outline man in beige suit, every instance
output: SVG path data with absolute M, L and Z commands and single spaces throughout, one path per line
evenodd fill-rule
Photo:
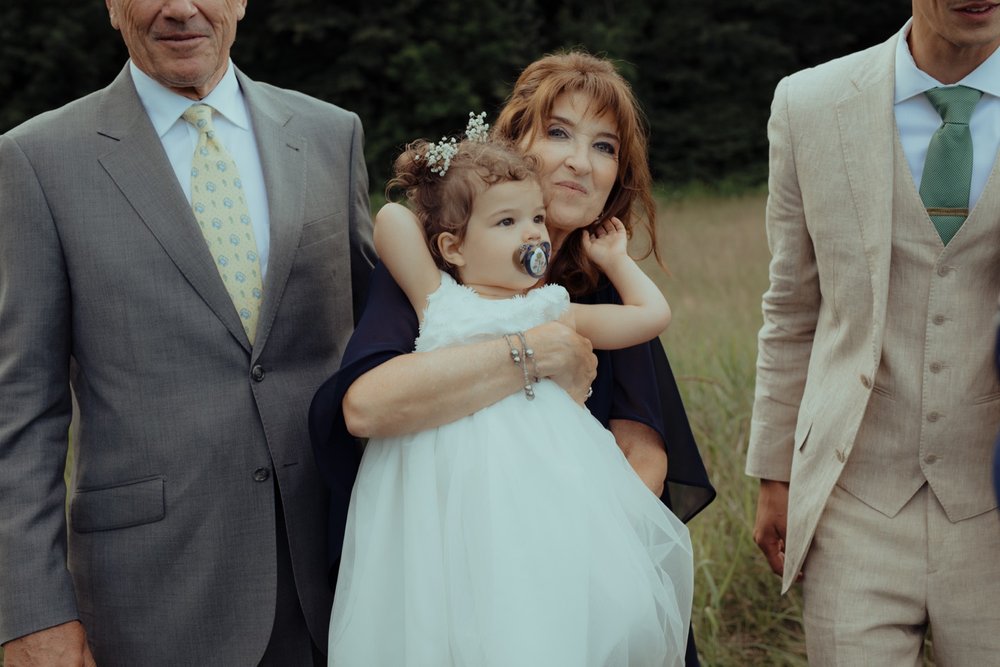
M 361 126 L 356 115 L 314 98 L 253 81 L 235 68 L 228 55 L 247 0 L 107 0 L 111 22 L 122 34 L 132 59 L 110 86 L 15 128 L 0 138 L 0 634 L 8 667 L 68 665 L 269 665 L 322 665 L 332 593 L 328 580 L 327 525 L 329 495 L 312 455 L 307 428 L 307 408 L 316 389 L 336 368 L 362 302 L 373 258 Z M 74 462 L 67 511 L 63 471 L 71 413 L 71 388 L 80 412 L 71 436 Z
M 811 665 L 919 665 L 926 628 L 931 627 L 937 665 L 1000 665 L 1000 528 L 989 476 L 990 445 L 1000 423 L 1000 390 L 990 361 L 996 296 L 1000 290 L 1000 179 L 994 163 L 1000 139 L 1000 8 L 996 3 L 914 0 L 912 20 L 886 43 L 786 78 L 777 87 L 768 129 L 771 148 L 767 229 L 771 250 L 770 287 L 763 299 L 764 325 L 760 333 L 757 386 L 746 472 L 762 480 L 754 538 L 787 589 L 802 576 L 807 649 Z M 961 84 L 977 103 L 964 121 L 947 120 L 966 134 L 971 174 L 966 181 L 968 206 L 929 204 L 928 188 L 956 171 L 928 158 L 932 138 L 945 129 L 931 89 Z M 939 154 L 951 160 L 962 151 L 950 149 Z M 958 219 L 951 230 L 936 218 Z

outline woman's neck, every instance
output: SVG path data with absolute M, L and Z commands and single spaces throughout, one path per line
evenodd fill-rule
M 551 227 L 548 228 L 549 238 L 551 245 L 551 254 L 553 258 L 556 255 L 563 243 L 572 231 L 558 228 Z

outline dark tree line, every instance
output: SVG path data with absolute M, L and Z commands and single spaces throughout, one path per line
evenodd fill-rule
M 493 118 L 522 66 L 543 54 L 574 46 L 615 59 L 645 108 L 651 130 L 650 159 L 656 179 L 669 184 L 728 181 L 749 184 L 761 183 L 766 173 L 766 124 L 773 87 L 783 75 L 882 41 L 900 28 L 910 12 L 910 0 L 865 3 L 847 0 L 807 3 L 785 0 L 716 0 L 710 4 L 689 0 L 510 0 L 500 3 L 459 0 L 369 0 L 347 3 L 324 0 L 250 0 L 234 49 L 234 61 L 253 78 L 306 92 L 358 112 L 366 128 L 366 151 L 374 190 L 379 190 L 402 143 L 419 136 L 434 137 L 461 130 L 469 110 L 485 110 Z M 110 28 L 103 0 L 4 0 L 0 5 L 0 131 L 107 84 L 128 57 L 118 35 Z

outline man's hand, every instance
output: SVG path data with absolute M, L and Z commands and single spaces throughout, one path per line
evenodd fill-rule
M 575 399 L 582 404 L 589 395 L 591 384 L 596 376 L 597 360 L 589 339 L 577 334 L 570 324 L 563 321 L 545 323 L 527 331 L 526 336 L 528 344 L 533 350 L 538 376 L 552 379 Z
M 764 554 L 773 572 L 779 576 L 783 576 L 785 559 L 785 542 L 787 523 L 789 484 L 785 482 L 761 479 L 756 517 L 753 535 L 754 541 Z
M 80 621 L 72 621 L 27 635 L 10 641 L 4 645 L 4 667 L 97 667 L 88 645 L 84 629 Z

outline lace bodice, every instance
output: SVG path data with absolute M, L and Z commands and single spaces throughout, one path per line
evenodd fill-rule
M 505 299 L 491 299 L 483 298 L 471 289 L 459 284 L 449 275 L 442 272 L 440 287 L 428 297 L 428 302 L 415 346 L 416 351 L 427 351 L 464 343 L 495 339 L 503 334 L 526 330 L 552 320 L 558 319 L 569 307 L 569 297 L 565 289 L 558 285 L 548 285 L 529 291 L 526 295 Z

